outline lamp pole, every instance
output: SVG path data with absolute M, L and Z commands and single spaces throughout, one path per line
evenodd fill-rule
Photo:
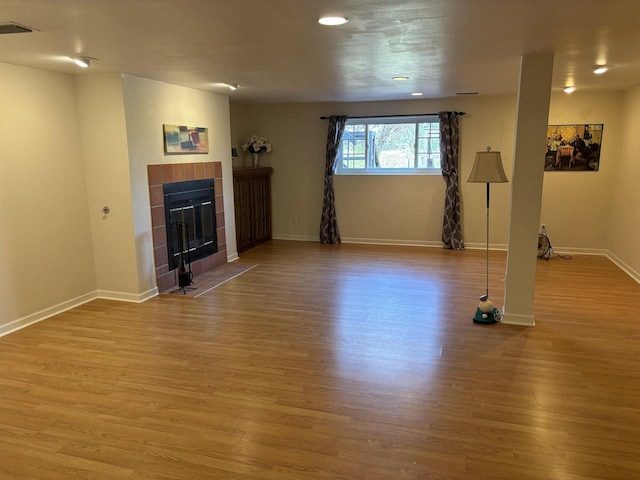
M 488 181 L 486 184 L 486 210 L 487 210 L 486 214 L 487 218 L 486 225 L 486 296 L 488 299 L 489 274 L 489 233 L 490 219 L 489 215 L 490 209 L 489 210 L 490 202 L 490 184 Z

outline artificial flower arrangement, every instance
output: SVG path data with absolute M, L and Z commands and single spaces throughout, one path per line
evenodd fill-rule
M 268 139 L 253 134 L 246 143 L 242 145 L 242 149 L 249 152 L 253 154 L 266 153 L 271 152 L 272 147 Z

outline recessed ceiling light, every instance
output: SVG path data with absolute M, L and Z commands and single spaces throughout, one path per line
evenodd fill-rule
M 409 80 L 409 77 L 405 76 L 396 76 L 392 77 L 392 80 L 397 81 L 404 81 Z
M 424 94 L 421 92 L 415 92 L 411 93 L 411 96 L 421 96 Z
M 599 75 L 604 73 L 607 72 L 608 68 L 605 66 L 598 66 L 598 67 L 594 69 L 593 73 Z
M 93 64 L 97 59 L 90 57 L 75 57 L 71 59 L 73 60 L 73 62 L 78 66 L 82 68 L 87 68 Z
M 349 20 L 345 17 L 331 16 L 326 16 L 328 17 L 323 17 L 318 20 L 318 24 L 319 23 L 326 26 L 335 26 L 342 25 L 348 23 Z
M 564 92 L 569 94 L 574 92 L 575 91 L 575 87 L 571 86 L 568 86 L 564 88 Z

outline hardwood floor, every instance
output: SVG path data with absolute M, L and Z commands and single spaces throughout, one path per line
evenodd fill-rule
M 313 243 L 273 241 L 243 253 L 240 261 L 258 266 L 198 298 L 157 297 L 140 305 L 97 300 L 0 339 L 0 479 L 155 479 L 162 480 L 241 479 L 430 479 L 580 480 L 640 478 L 640 286 L 605 258 L 588 256 L 537 262 L 536 327 L 473 324 L 471 320 L 484 287 L 484 252 L 359 245 L 323 246 Z M 506 254 L 491 252 L 490 298 L 501 304 Z

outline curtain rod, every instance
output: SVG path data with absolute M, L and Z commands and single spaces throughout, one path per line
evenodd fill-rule
M 355 119 L 378 118 L 385 118 L 406 117 L 429 116 L 439 115 L 437 113 L 423 113 L 419 114 L 412 114 L 390 115 L 382 115 L 360 116 L 348 116 L 349 119 Z M 320 120 L 326 120 L 330 118 L 327 116 L 320 116 Z M 452 112 L 461 115 L 465 115 L 465 112 Z

